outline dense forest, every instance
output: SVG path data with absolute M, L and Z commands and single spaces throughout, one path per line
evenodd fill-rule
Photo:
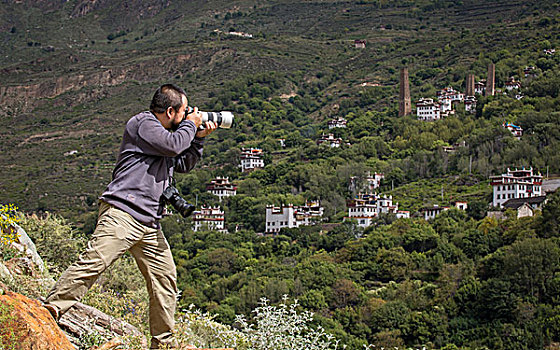
M 186 87 L 190 104 L 208 111 L 231 110 L 235 115 L 234 128 L 217 130 L 205 143 L 203 159 L 191 173 L 177 176 L 177 188 L 191 204 L 223 207 L 228 234 L 209 230 L 193 232 L 191 220 L 175 215 L 161 221 L 178 267 L 181 309 L 193 304 L 215 315 L 219 322 L 233 325 L 236 314 L 249 315 L 265 296 L 275 305 L 286 295 L 314 314 L 314 321 L 351 349 L 363 349 L 363 343 L 387 348 L 470 349 L 543 349 L 560 342 L 560 193 L 550 194 L 544 209 L 535 216 L 519 219 L 510 210 L 503 221 L 485 216 L 493 199 L 489 178 L 515 167 L 530 167 L 546 176 L 560 175 L 560 52 L 560 27 L 557 2 L 405 1 L 241 2 L 233 4 L 174 4 L 149 18 L 149 10 L 131 1 L 129 9 L 100 2 L 84 16 L 75 14 L 74 2 L 62 5 L 4 4 L 0 16 L 5 19 L 0 45 L 14 54 L 0 58 L 5 85 L 0 92 L 0 120 L 7 126 L 0 134 L 0 204 L 14 203 L 31 216 L 22 221 L 55 277 L 76 257 L 96 223 L 97 198 L 110 179 L 124 124 L 131 115 L 147 108 L 154 87 L 169 81 Z M 398 116 L 399 70 L 408 66 L 413 103 L 422 97 L 436 98 L 436 93 L 447 86 L 465 92 L 467 73 L 486 80 L 489 64 L 495 64 L 497 94 L 478 97 L 473 113 L 457 103 L 454 114 L 434 122 L 422 122 L 414 115 Z M 102 277 L 87 301 L 97 305 L 104 296 L 121 307 L 106 307 L 134 323 L 145 325 L 145 314 L 141 314 L 144 283 L 128 254 Z M 410 220 L 382 214 L 365 230 L 349 219 L 347 203 L 365 184 L 366 173 L 384 173 L 379 193 L 391 195 L 400 208 L 411 212 Z M 322 223 L 282 230 L 275 236 L 264 235 L 266 205 L 301 204 L 317 199 L 325 210 Z M 242 148 L 262 148 L 266 167 L 246 173 L 239 168 Z M 237 187 L 237 195 L 220 201 L 206 187 L 217 176 L 228 177 Z M 467 211 L 449 210 L 427 222 L 420 213 L 422 208 L 454 201 L 468 202 Z M 22 94 L 36 86 L 56 86 L 62 91 L 23 100 L 11 97 L 8 89 L 23 83 Z M 318 139 L 329 132 L 344 141 L 340 148 L 317 144 Z M 141 9 L 140 22 L 129 16 L 117 25 L 111 16 Z M 346 128 L 328 129 L 328 122 L 340 116 L 348 121 Z M 511 122 L 523 128 L 523 137 L 517 138 L 502 125 Z M 521 83 L 520 89 L 507 91 L 504 84 L 512 77 Z M 235 30 L 254 34 L 251 40 L 225 34 Z M 58 38 L 53 28 L 63 24 L 71 30 Z M 354 40 L 366 38 L 366 48 L 354 48 Z M 77 80 L 75 74 L 95 76 L 88 81 Z M 69 78 L 69 86 L 48 79 Z M 39 27 L 41 12 L 51 20 Z M 111 77 L 100 84 L 98 71 Z M 160 54 L 168 60 L 149 61 Z

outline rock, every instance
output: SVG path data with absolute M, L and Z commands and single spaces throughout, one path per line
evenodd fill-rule
M 60 326 L 77 344 L 79 338 L 93 331 L 98 333 L 106 339 L 111 339 L 125 335 L 139 338 L 143 347 L 147 347 L 148 342 L 145 336 L 135 327 L 124 321 L 112 317 L 90 306 L 78 302 L 64 314 L 62 316 L 59 321 Z
M 8 291 L 5 295 L 0 295 L 0 349 L 5 345 L 12 345 L 14 350 L 26 350 L 30 349 L 39 350 L 73 350 L 75 349 L 61 329 L 59 328 L 50 314 L 37 300 L 30 299 L 20 294 Z M 11 342 L 8 344 L 2 344 L 1 341 Z
M 8 268 L 1 262 L 0 263 L 0 280 L 8 283 L 12 283 L 14 280 L 14 278 L 12 274 Z
M 33 262 L 39 270 L 40 272 L 44 272 L 45 268 L 45 265 L 42 259 L 38 253 L 35 245 L 31 239 L 30 239 L 25 230 L 18 225 L 13 223 L 13 227 L 16 231 L 18 235 L 19 242 L 25 249 L 25 253 Z
M 123 342 L 118 339 L 114 339 L 98 347 L 94 347 L 89 350 L 113 350 L 118 348 L 122 346 L 123 344 Z

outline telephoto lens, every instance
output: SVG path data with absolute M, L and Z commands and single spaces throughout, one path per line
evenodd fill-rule
M 226 111 L 223 111 L 219 112 L 201 112 L 203 116 L 203 122 L 210 121 L 212 121 L 217 124 L 218 127 L 223 128 L 231 128 L 233 121 L 234 117 L 232 112 Z
M 234 118 L 233 113 L 229 111 L 213 112 L 198 111 L 202 114 L 203 125 L 201 125 L 201 128 L 204 128 L 204 122 L 210 121 L 214 122 L 220 128 L 231 128 L 233 124 Z M 189 114 L 193 112 L 194 108 L 189 106 L 186 113 Z

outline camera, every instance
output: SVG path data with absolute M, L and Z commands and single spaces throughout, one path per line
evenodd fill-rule
M 202 119 L 203 123 L 210 121 L 215 122 L 218 127 L 223 128 L 231 128 L 232 124 L 233 124 L 234 116 L 232 112 L 228 111 L 215 112 L 211 112 L 199 111 L 202 115 Z M 190 114 L 194 109 L 189 106 L 186 114 Z
M 188 217 L 195 210 L 195 206 L 189 203 L 179 195 L 179 191 L 175 187 L 169 186 L 163 192 L 162 197 L 163 201 L 170 204 L 184 217 Z

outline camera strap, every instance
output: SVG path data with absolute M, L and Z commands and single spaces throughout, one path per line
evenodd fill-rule
M 173 167 L 174 163 L 174 159 L 169 157 L 165 157 L 165 160 L 167 167 L 169 179 L 169 184 L 168 182 L 167 187 L 175 187 L 176 182 L 174 177 L 171 174 L 171 168 Z M 160 196 L 160 205 L 158 211 L 158 215 L 165 216 L 172 215 L 168 211 L 166 207 L 167 204 L 164 199 L 162 194 L 162 196 Z
M 176 184 L 175 179 L 172 174 L 171 171 L 175 164 L 175 162 L 174 158 L 169 157 L 165 157 L 168 173 L 169 178 L 169 182 L 168 186 L 173 186 L 174 188 Z

